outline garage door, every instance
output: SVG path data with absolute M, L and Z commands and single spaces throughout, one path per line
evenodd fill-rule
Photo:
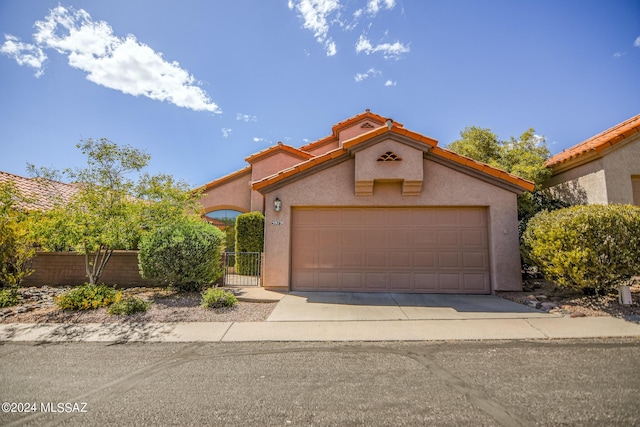
M 489 256 L 486 208 L 294 208 L 292 214 L 292 290 L 382 292 L 457 293 L 490 294 Z

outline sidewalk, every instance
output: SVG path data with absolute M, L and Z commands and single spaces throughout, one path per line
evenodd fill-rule
M 574 318 L 555 317 L 549 318 L 491 319 L 445 320 L 344 321 L 284 322 L 258 322 L 236 323 L 228 322 L 200 323 L 96 324 L 0 324 L 0 341 L 21 342 L 237 342 L 260 341 L 403 341 L 502 340 L 586 338 L 627 337 L 640 337 L 640 325 L 612 317 L 594 317 Z
M 578 318 L 562 317 L 539 311 L 492 296 L 423 295 L 338 293 L 277 293 L 258 287 L 245 287 L 234 290 L 241 300 L 259 302 L 279 302 L 266 322 L 217 322 L 70 324 L 0 324 L 0 342 L 240 342 L 263 341 L 433 341 L 475 340 L 513 340 L 630 337 L 640 338 L 640 324 L 611 317 L 586 317 Z

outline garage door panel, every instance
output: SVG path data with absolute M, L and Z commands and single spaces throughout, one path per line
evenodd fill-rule
M 386 290 L 388 281 L 386 272 L 365 272 L 365 278 L 366 286 L 368 290 L 382 290 L 380 291 Z
M 437 247 L 440 248 L 459 247 L 461 243 L 460 240 L 460 231 L 453 229 L 445 229 L 437 231 Z
M 488 284 L 488 275 L 481 273 L 467 273 L 462 276 L 464 290 L 469 291 L 482 291 Z
M 394 251 L 389 253 L 389 266 L 392 268 L 407 268 L 412 266 L 412 253 L 408 251 Z
M 488 260 L 485 253 L 481 252 L 464 252 L 462 255 L 463 264 L 462 266 L 465 270 L 470 269 L 480 270 L 484 270 L 488 269 Z
M 386 251 L 382 250 L 376 251 L 367 251 L 365 256 L 366 262 L 366 266 L 369 268 L 383 268 L 387 266 L 387 260 Z
M 434 269 L 436 266 L 436 253 L 432 251 L 426 252 L 421 251 L 419 252 L 414 252 L 413 256 L 414 260 L 414 265 L 416 269 Z
M 438 252 L 438 268 L 443 269 L 460 269 L 461 265 L 458 252 Z
M 396 291 L 410 291 L 412 288 L 412 274 L 410 273 L 391 272 L 389 275 L 389 285 L 390 283 L 389 289 Z
M 390 208 L 368 207 L 364 208 L 294 208 L 292 214 L 292 289 L 298 290 L 391 291 L 397 292 L 454 293 L 490 293 L 490 286 L 487 217 L 485 208 Z
M 437 276 L 435 273 L 416 273 L 414 276 L 414 288 L 416 292 L 434 292 L 438 291 L 438 287 Z
M 464 248 L 474 247 L 483 248 L 487 246 L 486 238 L 486 234 L 483 230 L 471 229 L 461 230 L 462 244 Z

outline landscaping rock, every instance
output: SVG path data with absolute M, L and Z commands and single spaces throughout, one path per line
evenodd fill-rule
M 580 312 L 572 312 L 570 316 L 570 317 L 574 318 L 583 317 L 587 316 L 584 313 Z

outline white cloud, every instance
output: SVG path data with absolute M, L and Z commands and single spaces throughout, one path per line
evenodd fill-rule
M 16 37 L 9 35 L 5 35 L 6 42 L 0 47 L 0 52 L 14 58 L 19 65 L 21 66 L 25 65 L 36 69 L 35 76 L 38 78 L 44 74 L 43 65 L 47 58 L 47 56 L 41 48 L 33 44 L 23 43 Z
M 635 40 L 633 45 L 635 46 L 633 47 L 640 47 L 640 36 L 638 36 Z
M 246 114 L 241 113 L 237 113 L 236 116 L 236 120 L 240 121 L 249 122 L 257 122 L 258 120 L 257 116 Z
M 612 55 L 616 58 L 619 58 L 627 54 L 625 53 L 627 52 L 617 52 Z
M 313 32 L 314 36 L 319 43 L 324 44 L 328 56 L 333 56 L 336 52 L 336 46 L 332 38 L 328 36 L 330 25 L 330 16 L 339 14 L 340 6 L 340 0 L 289 0 L 288 5 L 289 9 L 293 10 L 295 9 L 303 20 L 303 27 Z
M 265 138 L 259 137 L 253 137 L 253 142 L 261 142 L 265 141 Z
M 388 80 L 385 83 L 385 85 L 386 87 L 395 86 L 397 85 L 397 82 L 396 81 Z
M 230 128 L 221 128 L 221 130 L 222 134 L 225 139 L 229 137 L 232 132 L 232 129 Z
M 220 109 L 197 84 L 196 79 L 176 62 L 169 62 L 164 59 L 162 53 L 156 52 L 146 44 L 138 42 L 133 34 L 123 38 L 115 36 L 109 24 L 103 21 L 94 21 L 86 11 L 56 6 L 44 20 L 35 22 L 34 45 L 19 42 L 18 38 L 8 35 L 0 51 L 14 57 L 19 65 L 26 64 L 37 69 L 36 77 L 44 72 L 43 63 L 46 57 L 42 49 L 53 49 L 68 57 L 69 66 L 87 72 L 87 79 L 97 84 L 135 96 L 142 95 L 154 100 L 170 102 L 177 106 L 199 111 L 209 111 L 215 113 L 222 113 Z
M 374 68 L 371 68 L 364 73 L 357 73 L 354 77 L 354 78 L 356 82 L 360 82 L 364 80 L 369 77 L 373 77 L 382 75 L 382 72 Z
M 398 59 L 401 54 L 410 52 L 410 48 L 398 41 L 394 43 L 384 43 L 373 46 L 369 40 L 363 35 L 361 35 L 358 40 L 355 47 L 356 53 L 364 53 L 368 55 L 375 53 L 382 53 L 385 59 Z
M 390 10 L 395 7 L 395 0 L 369 0 L 367 4 L 367 10 L 366 8 L 367 13 L 375 16 L 380 10 L 382 5 L 385 9 Z

